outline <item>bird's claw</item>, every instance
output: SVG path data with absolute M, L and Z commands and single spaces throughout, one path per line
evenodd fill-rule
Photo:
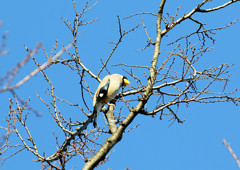
M 109 103 L 105 103 L 109 106 L 113 106 L 115 109 L 115 104 Z

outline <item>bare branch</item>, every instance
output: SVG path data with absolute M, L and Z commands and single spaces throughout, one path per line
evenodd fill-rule
M 223 144 L 228 148 L 228 150 L 235 160 L 238 165 L 239 169 L 240 167 L 240 162 L 234 151 L 232 149 L 229 142 L 228 144 L 227 142 L 224 138 L 223 140 Z
M 210 12 L 218 10 L 226 7 L 234 3 L 240 1 L 238 0 L 232 0 L 224 4 L 213 8 L 205 9 L 199 9 L 198 12 L 204 12 L 202 13 L 206 12 Z
M 205 10 L 201 9 L 201 7 L 205 4 L 211 0 L 204 0 L 204 1 L 198 4 L 194 9 L 177 20 L 171 23 L 167 28 L 163 30 L 161 34 L 163 35 L 161 36 L 163 36 L 174 27 L 182 22 L 187 19 L 191 19 L 194 14 L 198 12 L 210 12 L 218 10 L 223 8 L 229 5 L 239 1 L 240 0 L 232 0 L 225 4 L 217 7 Z
M 149 12 L 143 12 L 139 13 L 136 13 L 122 19 L 127 19 L 132 17 L 135 16 L 139 15 L 143 15 L 148 14 L 146 15 L 158 16 L 156 14 Z
M 83 170 L 92 169 L 102 160 L 104 159 L 107 154 L 112 148 L 112 147 L 120 141 L 122 137 L 122 133 L 124 132 L 126 128 L 143 108 L 146 102 L 150 96 L 152 91 L 153 81 L 154 81 L 156 77 L 155 72 L 156 67 L 159 54 L 159 49 L 161 41 L 161 30 L 160 28 L 162 15 L 164 6 L 166 1 L 162 0 L 161 4 L 160 5 L 158 13 L 157 26 L 157 35 L 156 40 L 154 53 L 150 70 L 150 77 L 145 93 L 144 93 L 146 97 L 142 97 L 144 98 L 138 103 L 136 107 L 132 109 L 132 110 L 124 121 L 121 122 L 116 132 L 111 135 L 93 157 L 84 165 Z
M 36 75 L 36 74 L 42 70 L 46 69 L 47 68 L 51 65 L 52 65 L 53 62 L 61 56 L 64 51 L 72 47 L 72 43 L 69 43 L 66 47 L 62 48 L 55 56 L 50 59 L 50 61 L 48 61 L 43 64 L 35 70 L 33 71 L 28 75 L 20 81 L 17 84 L 10 87 L 6 86 L 4 88 L 0 89 L 0 92 L 7 91 L 19 88 L 21 86 L 26 82 L 32 77 Z
M 115 45 L 108 57 L 107 59 L 99 71 L 97 75 L 98 78 L 100 74 L 106 66 L 111 57 L 112 57 L 113 53 L 114 53 L 121 42 L 123 37 L 129 33 L 133 31 L 140 26 L 138 25 L 135 27 L 126 32 L 124 30 L 123 34 L 122 31 L 120 19 L 118 15 L 119 32 L 120 36 L 118 42 L 113 44 L 115 44 Z

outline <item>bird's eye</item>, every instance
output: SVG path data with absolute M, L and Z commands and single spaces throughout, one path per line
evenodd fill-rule
M 130 83 L 128 79 L 124 76 L 123 79 L 123 84 L 122 82 L 123 86 L 125 86 L 130 84 Z

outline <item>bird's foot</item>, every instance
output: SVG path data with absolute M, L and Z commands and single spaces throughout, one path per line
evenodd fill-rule
M 115 104 L 109 103 L 105 103 L 109 106 L 113 106 L 115 109 Z

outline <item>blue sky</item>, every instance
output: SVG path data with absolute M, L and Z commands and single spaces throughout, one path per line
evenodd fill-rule
M 183 124 L 174 123 L 171 128 L 168 116 L 159 121 L 158 115 L 154 118 L 140 115 L 134 120 L 132 127 L 140 123 L 139 127 L 124 135 L 122 141 L 115 146 L 108 162 L 96 168 L 100 170 L 110 168 L 114 170 L 129 168 L 140 170 L 150 169 L 155 170 L 161 169 L 170 170 L 209 170 L 216 169 L 221 170 L 238 168 L 236 163 L 222 142 L 223 138 L 227 140 L 239 157 L 240 153 L 239 119 L 240 120 L 239 108 L 231 103 L 203 104 L 191 103 L 188 108 L 183 104 L 179 111 L 179 117 L 186 120 Z M 67 45 L 72 39 L 70 32 L 59 17 L 67 17 L 71 22 L 74 18 L 72 0 L 55 0 L 49 1 L 45 0 L 39 1 L 23 0 L 21 1 L 2 1 L 0 7 L 0 21 L 4 22 L 0 29 L 1 36 L 7 30 L 8 34 L 6 44 L 10 51 L 8 55 L 0 57 L 0 76 L 13 67 L 27 55 L 24 44 L 32 50 L 40 41 L 48 53 L 55 44 L 58 35 L 59 44 Z M 160 1 L 114 1 L 107 0 L 101 1 L 83 17 L 89 21 L 99 17 L 98 21 L 90 25 L 81 27 L 79 34 L 79 45 L 80 55 L 84 64 L 96 74 L 101 67 L 100 59 L 105 60 L 113 47 L 109 42 L 117 41 L 119 37 L 117 15 L 122 18 L 138 12 L 157 12 Z M 35 93 L 47 98 L 44 92 L 49 87 L 42 75 L 39 74 L 16 91 L 20 97 L 26 100 L 31 97 L 30 105 L 41 113 L 42 117 L 36 117 L 33 113 L 29 118 L 29 127 L 38 144 L 40 151 L 50 155 L 55 151 L 55 142 L 52 133 L 53 129 L 62 140 L 62 134 L 51 118 L 46 107 L 40 102 Z M 231 63 L 235 65 L 231 68 L 231 80 L 226 89 L 230 91 L 239 87 L 240 59 L 239 53 L 240 25 L 239 20 L 229 28 L 217 32 L 214 37 L 216 41 L 213 50 L 202 57 L 197 68 L 202 69 L 220 65 L 222 63 Z M 143 65 L 150 61 L 153 53 L 153 47 L 141 52 L 135 52 L 146 45 L 147 40 L 143 28 L 141 27 L 123 38 L 122 42 L 107 66 L 112 73 L 124 73 L 120 67 L 110 67 L 115 64 L 123 63 Z M 81 103 L 79 79 L 76 73 L 61 66 L 56 65 L 46 71 L 56 87 L 56 92 L 59 97 L 75 103 Z M 226 25 L 237 18 L 240 19 L 239 2 L 219 11 L 205 14 L 198 14 L 194 17 L 207 24 L 207 29 Z M 0 170 L 27 169 L 41 169 L 41 164 L 31 161 L 37 158 L 30 153 L 25 151 L 6 161 Z M 140 16 L 121 21 L 123 29 L 128 30 L 141 23 L 142 17 L 148 30 L 150 37 L 155 38 L 155 18 L 151 16 Z M 181 6 L 178 17 L 188 12 L 201 1 L 193 1 L 189 2 L 181 1 L 167 1 L 164 12 L 174 16 L 177 7 Z M 165 54 L 170 47 L 163 44 L 180 36 L 195 30 L 196 25 L 186 22 L 182 26 L 178 26 L 162 41 Z M 6 92 L 0 95 L 1 107 L 0 122 L 4 122 L 7 116 L 9 101 L 8 99 L 12 97 L 10 93 Z M 16 83 L 37 67 L 30 61 L 21 71 L 12 84 Z M 62 112 L 68 116 L 77 119 L 82 117 L 76 109 L 62 106 Z M 79 170 L 83 164 L 81 158 L 75 158 L 68 165 L 68 169 L 75 167 Z M 44 63 L 46 59 L 42 49 L 35 56 L 40 63 Z M 214 0 L 205 7 L 212 7 L 227 2 L 223 0 L 216 2 Z M 96 89 L 98 82 L 89 79 L 92 90 Z M 84 1 L 76 2 L 79 9 L 84 6 Z M 88 104 L 92 103 L 90 97 L 86 96 Z M 97 119 L 103 126 L 103 117 Z M 108 73 L 104 72 L 101 78 Z M 16 138 L 11 139 L 14 143 Z M 97 2 L 92 0 L 91 4 Z M 133 82 L 132 86 L 137 86 Z M 218 88 L 218 84 L 214 87 Z

